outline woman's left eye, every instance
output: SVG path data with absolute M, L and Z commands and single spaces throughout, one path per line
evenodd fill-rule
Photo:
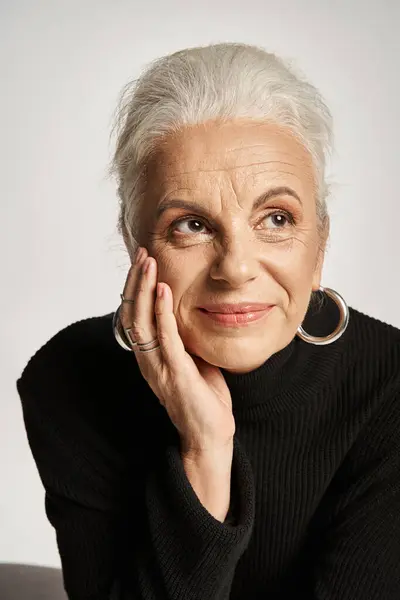
M 268 215 L 262 220 L 265 221 L 269 219 L 270 219 L 272 224 L 272 228 L 282 228 L 290 222 L 289 216 L 283 213 L 281 213 L 275 212 Z

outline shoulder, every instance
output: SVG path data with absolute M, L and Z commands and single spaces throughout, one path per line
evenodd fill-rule
M 101 419 L 106 427 L 111 426 L 112 421 L 137 420 L 144 416 L 143 407 L 149 405 L 151 411 L 157 399 L 151 402 L 152 392 L 142 375 L 133 353 L 123 350 L 115 340 L 112 328 L 113 312 L 105 315 L 92 317 L 75 322 L 60 330 L 41 346 L 29 360 L 16 383 L 18 392 L 25 412 L 36 410 L 56 420 L 61 420 L 66 414 L 68 418 L 89 419 L 93 422 Z M 146 402 L 150 395 L 150 402 Z
M 400 329 L 393 325 L 355 309 L 354 307 L 350 307 L 350 323 L 354 335 L 359 337 L 361 342 L 363 337 L 368 343 L 373 342 L 377 342 L 381 345 L 391 345 L 400 343 Z
M 128 460 L 135 454 L 134 449 L 145 442 L 146 429 L 138 416 L 137 399 L 141 397 L 140 391 L 133 392 L 126 386 L 134 371 L 136 362 L 129 352 L 120 349 L 112 334 L 112 314 L 85 319 L 71 324 L 59 331 L 41 346 L 29 360 L 17 382 L 17 389 L 20 398 L 24 423 L 30 448 L 46 491 L 79 504 L 103 510 L 114 510 L 120 506 L 121 494 L 125 484 L 127 468 L 134 468 Z M 142 438 L 137 434 L 143 430 Z
M 308 344 L 305 350 L 309 362 L 310 388 L 316 389 L 322 381 L 338 412 L 345 420 L 364 424 L 381 411 L 389 410 L 397 411 L 400 407 L 400 330 L 392 325 L 349 306 L 349 321 L 347 329 L 337 341 L 323 346 L 312 346 Z M 328 303 L 308 321 L 309 330 L 314 333 L 312 326 L 319 322 L 317 335 L 325 335 L 335 329 L 339 315 L 336 305 Z
M 359 366 L 364 365 L 365 369 L 376 371 L 383 369 L 382 375 L 387 374 L 391 374 L 395 375 L 400 374 L 400 329 L 388 323 L 366 314 L 354 308 L 350 307 L 350 317 L 348 329 L 344 337 L 349 359 L 355 361 Z
M 74 373 L 80 372 L 83 377 L 86 372 L 88 376 L 94 367 L 99 375 L 106 362 L 108 370 L 114 370 L 122 355 L 119 347 L 115 341 L 112 330 L 112 320 L 113 312 L 105 315 L 87 318 L 68 325 L 56 333 L 40 347 L 30 359 L 24 368 L 19 380 L 32 385 L 36 385 L 44 377 L 54 378 L 54 374 L 68 371 L 71 375 L 71 368 Z
M 371 428 L 379 428 L 384 425 L 388 431 L 393 427 L 400 428 L 400 330 L 392 325 L 350 307 L 350 318 L 348 328 L 343 336 L 343 351 L 340 370 L 342 395 L 350 404 L 360 417 L 360 422 L 366 418 Z
M 76 437 L 82 440 L 92 436 L 106 438 L 114 445 L 132 447 L 134 431 L 138 444 L 149 435 L 149 426 L 165 427 L 165 411 L 142 375 L 133 353 L 123 350 L 115 340 L 112 327 L 113 312 L 105 315 L 88 318 L 71 324 L 59 331 L 39 348 L 26 365 L 16 383 L 22 406 L 26 426 L 29 432 L 39 427 L 38 420 L 58 430 L 63 430 L 70 440 Z
M 357 439 L 349 455 L 349 459 L 364 465 L 368 464 L 377 467 L 380 461 L 388 461 L 391 456 L 396 462 L 398 470 L 400 455 L 399 437 L 400 425 L 400 331 L 397 327 L 350 307 L 350 319 L 348 328 L 343 336 L 343 352 L 341 366 L 339 392 L 344 404 L 348 404 L 346 421 L 347 427 L 354 426 L 358 433 Z
M 388 323 L 366 314 L 349 305 L 349 322 L 346 330 L 342 336 L 334 342 L 326 345 L 318 346 L 307 345 L 307 356 L 311 354 L 316 367 L 328 373 L 328 378 L 331 383 L 343 381 L 346 386 L 351 386 L 352 379 L 359 386 L 384 384 L 387 379 L 400 379 L 400 329 Z M 326 335 L 335 330 L 339 319 L 339 310 L 335 303 L 331 302 L 328 298 L 315 312 L 311 311 L 307 318 L 305 329 L 318 337 Z

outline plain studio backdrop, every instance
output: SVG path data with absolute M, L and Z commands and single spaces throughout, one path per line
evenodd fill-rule
M 282 0 L 198 0 L 143 0 L 44 0 L 40 1 L 2 0 L 0 11 L 1 84 L 1 179 L 1 356 L 0 561 L 60 566 L 55 535 L 45 516 L 43 488 L 29 449 L 15 382 L 30 356 L 57 331 L 74 321 L 115 311 L 130 262 L 116 230 L 117 202 L 114 182 L 107 180 L 107 167 L 112 148 L 109 138 L 113 112 L 122 86 L 138 75 L 145 64 L 157 57 L 185 47 L 227 41 L 253 43 L 291 59 L 323 93 L 334 117 L 336 150 L 329 169 L 329 180 L 335 183 L 329 203 L 332 227 L 322 284 L 338 290 L 353 307 L 400 327 L 399 302 L 400 223 L 399 174 L 399 115 L 400 3 L 396 0 Z

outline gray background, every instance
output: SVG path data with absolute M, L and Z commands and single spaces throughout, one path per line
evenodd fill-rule
M 299 67 L 324 94 L 335 118 L 336 149 L 328 178 L 335 184 L 330 202 L 332 231 L 322 284 L 337 289 L 353 307 L 400 327 L 399 303 L 400 215 L 398 187 L 400 126 L 398 116 L 400 39 L 398 34 L 400 5 L 396 0 L 302 0 L 203 0 L 199 1 L 55 0 L 4 2 L 0 3 L 1 119 L 0 235 L 1 253 L 0 436 L 1 444 L 0 473 L 0 561 L 60 566 L 55 535 L 44 514 L 44 492 L 27 443 L 15 381 L 30 356 L 59 329 L 76 320 L 113 311 L 118 304 L 129 263 L 116 229 L 117 205 L 114 184 L 106 179 L 106 169 L 112 147 L 108 140 L 112 115 L 120 89 L 151 59 L 184 47 L 224 41 L 252 42 L 296 61 Z

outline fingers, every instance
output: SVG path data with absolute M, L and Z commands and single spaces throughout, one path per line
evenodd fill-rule
M 129 334 L 131 339 L 138 344 L 146 344 L 158 339 L 157 326 L 154 312 L 157 277 L 156 259 L 149 257 L 147 250 L 143 247 L 141 256 L 138 252 L 138 259 L 131 267 L 124 288 L 123 295 L 125 299 L 133 300 L 133 303 L 123 302 L 120 311 L 120 320 L 123 327 L 130 330 Z M 158 370 L 161 364 L 162 355 L 160 348 L 150 352 L 144 352 L 159 344 L 156 340 L 155 343 L 141 349 L 137 344 L 131 347 L 135 354 L 143 375 L 148 378 L 154 369 Z
M 170 371 L 178 374 L 182 369 L 186 351 L 178 330 L 176 319 L 173 310 L 173 301 L 172 292 L 169 286 L 165 283 L 158 283 L 158 290 L 162 291 L 162 296 L 157 295 L 155 307 L 155 312 L 159 342 L 164 362 L 166 363 Z
M 132 300 L 136 303 L 136 292 L 138 279 L 140 278 L 141 267 L 147 255 L 147 250 L 144 247 L 140 256 L 140 249 L 137 255 L 137 261 L 131 265 L 124 287 L 123 292 L 124 298 Z M 124 328 L 130 328 L 133 320 L 133 312 L 134 304 L 126 302 L 122 302 L 119 313 L 120 322 Z
M 133 336 L 136 342 L 143 343 L 147 343 L 157 338 L 157 331 L 154 310 L 156 293 L 157 275 L 156 259 L 148 256 L 143 262 L 137 280 L 137 286 L 135 296 L 135 304 L 133 308 L 131 327 Z
M 165 283 L 158 284 L 160 289 L 164 290 L 162 297 L 157 295 L 157 264 L 154 258 L 148 256 L 147 250 L 143 248 L 142 253 L 131 267 L 123 291 L 124 298 L 135 301 L 132 303 L 123 302 L 120 311 L 120 320 L 123 327 L 130 330 L 131 339 L 139 343 L 147 343 L 157 338 L 160 348 L 151 352 L 141 352 L 137 345 L 132 347 L 144 375 L 149 375 L 151 369 L 159 369 L 162 363 L 169 367 L 170 372 L 178 374 L 182 371 L 183 363 L 186 353 L 185 348 L 179 333 L 177 324 L 173 309 L 173 300 L 171 288 Z

